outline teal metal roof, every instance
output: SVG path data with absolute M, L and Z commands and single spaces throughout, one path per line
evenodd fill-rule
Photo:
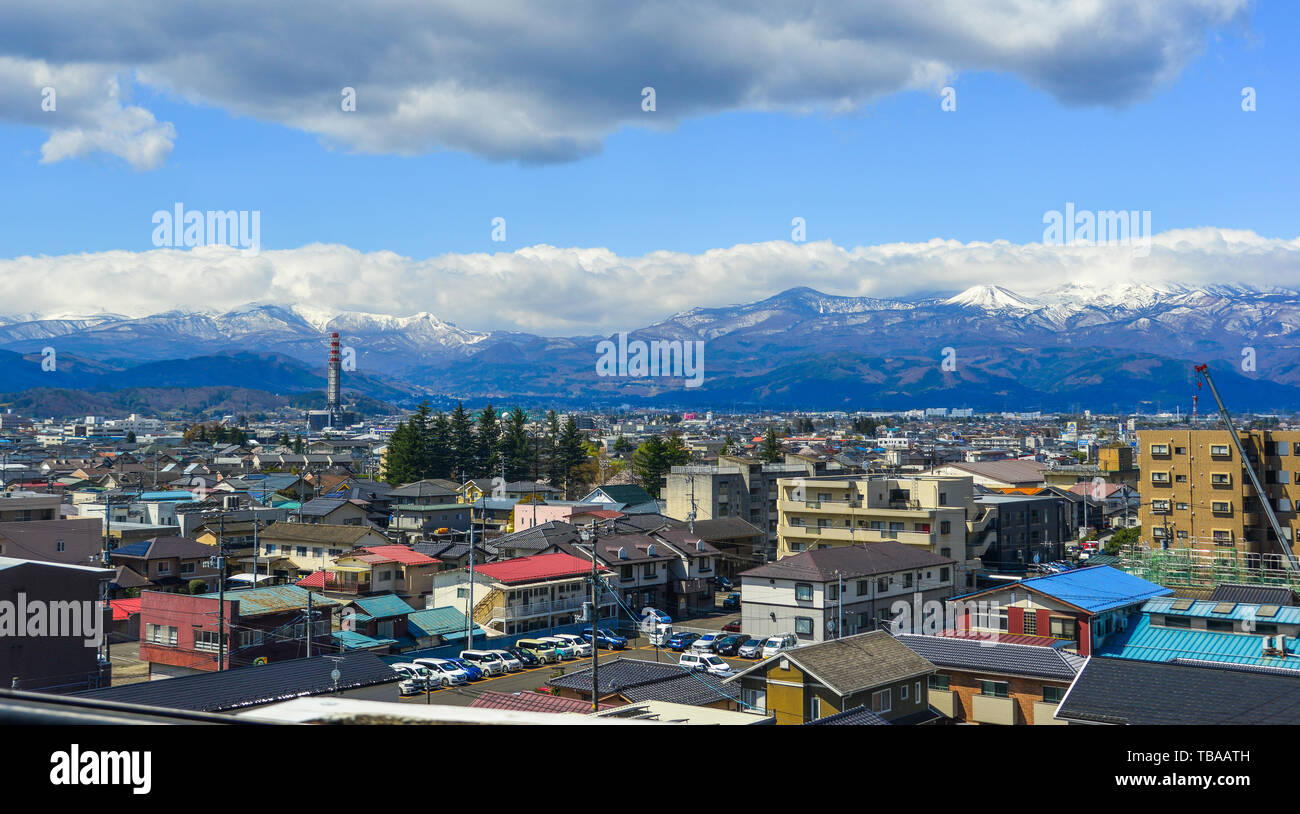
M 458 632 L 463 638 L 467 623 L 467 617 L 453 606 L 442 607 L 411 612 L 407 619 L 408 629 L 413 636 L 440 636 L 447 638 Z M 476 624 L 475 629 L 482 630 Z
M 1263 623 L 1300 624 L 1300 607 L 1272 605 L 1276 612 L 1269 615 L 1261 615 L 1260 610 L 1266 605 L 1258 604 L 1221 602 L 1210 600 L 1197 600 L 1192 602 L 1190 607 L 1182 610 L 1174 609 L 1173 605 L 1179 600 L 1175 597 L 1163 597 L 1148 601 L 1142 608 L 1143 612 L 1167 615 L 1230 620 L 1252 620 Z M 1214 610 L 1221 605 L 1232 605 L 1232 611 L 1225 613 L 1221 613 Z
M 385 638 L 374 638 L 355 631 L 339 630 L 332 633 L 332 639 L 342 647 L 348 650 L 370 649 L 375 647 L 390 646 L 397 643 L 397 639 Z
M 1142 614 L 1130 617 L 1128 630 L 1112 634 L 1094 654 L 1100 656 L 1150 662 L 1167 662 L 1181 658 L 1265 667 L 1300 670 L 1300 642 L 1289 636 L 1286 640 L 1287 658 L 1263 656 L 1263 635 L 1168 628 L 1150 625 L 1150 615 Z
M 352 603 L 366 614 L 375 619 L 381 619 L 410 614 L 415 611 L 412 607 L 395 594 L 380 595 L 355 599 Z
M 240 615 L 246 617 L 306 608 L 308 591 L 295 585 L 279 585 L 273 586 L 226 591 L 224 596 L 227 601 L 238 600 Z M 313 607 L 337 606 L 344 604 L 315 592 L 312 599 Z M 220 593 L 210 592 L 199 596 L 209 599 L 218 599 Z

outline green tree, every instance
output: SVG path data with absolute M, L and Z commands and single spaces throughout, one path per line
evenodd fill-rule
M 459 401 L 449 420 L 449 444 L 451 476 L 456 479 L 480 477 L 482 473 L 475 468 L 476 446 L 472 418 Z
M 524 480 L 529 476 L 533 453 L 532 445 L 527 430 L 527 417 L 522 408 L 516 406 L 504 421 L 505 426 L 501 447 L 501 454 L 505 463 L 505 478 L 510 482 Z
M 612 452 L 618 455 L 624 455 L 635 450 L 635 447 L 625 436 L 619 435 L 614 442 L 612 448 Z
M 126 443 L 132 444 L 136 443 L 136 434 L 132 431 L 128 431 L 126 435 Z
M 779 462 L 782 458 L 781 445 L 778 439 L 776 430 L 773 426 L 769 426 L 765 434 L 761 451 L 761 459 L 766 462 L 771 463 Z
M 490 403 L 479 413 L 475 441 L 475 461 L 477 470 L 485 477 L 498 476 L 501 471 L 501 454 L 502 432 L 501 423 L 493 407 Z
M 441 410 L 431 418 L 425 440 L 425 456 L 426 468 L 423 477 L 448 478 L 456 477 L 452 472 L 451 455 L 450 423 L 447 417 Z
M 1113 534 L 1107 542 L 1105 548 L 1105 553 L 1112 555 L 1118 555 L 1124 546 L 1135 543 L 1139 540 L 1141 533 L 1141 527 L 1126 527 L 1118 530 Z

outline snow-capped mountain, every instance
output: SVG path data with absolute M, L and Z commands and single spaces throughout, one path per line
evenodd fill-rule
M 173 311 L 144 317 L 111 315 L 24 315 L 0 319 L 0 350 L 31 354 L 46 347 L 125 370 L 144 363 L 237 353 L 278 354 L 323 368 L 329 332 L 339 331 L 343 345 L 354 349 L 359 371 L 391 385 L 464 397 L 606 400 L 615 403 L 679 399 L 776 405 L 910 404 L 922 399 L 989 407 L 1059 406 L 1070 398 L 1099 408 L 1142 399 L 1190 400 L 1191 363 L 1212 362 L 1237 380 L 1238 396 L 1271 408 L 1300 405 L 1300 293 L 1284 288 L 1154 285 L 1134 282 L 1107 286 L 1073 282 L 1027 294 L 991 284 L 911 299 L 838 296 L 801 286 L 752 303 L 689 309 L 630 333 L 636 338 L 704 341 L 708 368 L 705 387 L 685 392 L 680 381 L 595 376 L 595 344 L 605 337 L 542 337 L 520 332 L 481 332 L 464 329 L 426 312 L 396 316 L 271 303 L 252 303 L 224 312 Z M 937 362 L 945 348 L 956 351 L 957 370 L 940 369 Z M 1242 348 L 1254 348 L 1255 370 L 1241 370 Z

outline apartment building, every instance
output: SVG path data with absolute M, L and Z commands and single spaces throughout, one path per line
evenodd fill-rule
M 1234 552 L 1250 557 L 1266 554 L 1271 562 L 1279 552 L 1278 544 L 1261 502 L 1269 501 L 1280 523 L 1287 545 L 1294 549 L 1300 519 L 1295 508 L 1300 499 L 1300 431 L 1251 430 L 1238 432 L 1249 461 L 1243 462 L 1227 430 L 1142 429 L 1138 454 L 1144 500 L 1140 510 L 1143 543 L 1158 548 L 1186 548 Z M 1257 496 L 1243 466 L 1252 465 L 1267 495 Z
M 716 465 L 696 465 L 674 466 L 665 478 L 663 494 L 666 500 L 665 512 L 669 517 L 684 520 L 694 511 L 696 520 L 708 520 L 738 517 L 763 530 L 766 535 L 762 548 L 758 552 L 766 562 L 779 556 L 777 484 L 780 479 L 826 475 L 827 463 L 800 456 L 788 456 L 785 463 L 769 463 L 737 456 L 720 456 Z
M 781 479 L 777 501 L 778 559 L 808 550 L 891 540 L 919 547 L 938 555 L 960 561 L 965 559 L 968 525 L 982 515 L 976 504 L 972 480 L 968 477 L 923 475 L 907 477 L 867 476 Z
M 58 495 L 19 491 L 6 492 L 0 491 L 0 522 L 59 520 L 59 508 L 62 498 Z

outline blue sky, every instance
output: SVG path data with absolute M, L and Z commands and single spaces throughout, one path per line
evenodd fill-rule
M 1204 34 L 1204 50 L 1170 82 L 1139 101 L 1113 106 L 1071 106 L 1012 73 L 977 70 L 956 75 L 957 111 L 941 112 L 938 95 L 926 89 L 889 93 L 848 114 L 740 111 L 704 112 L 660 130 L 621 125 L 596 154 L 551 164 L 484 158 L 465 150 L 437 149 L 404 156 L 359 153 L 315 133 L 133 85 L 130 100 L 176 128 L 174 148 L 157 169 L 137 170 L 120 158 L 100 152 L 47 164 L 38 161 L 47 130 L 25 123 L 0 123 L 0 174 L 6 181 L 0 201 L 0 257 L 151 249 L 151 214 L 180 200 L 193 209 L 260 209 L 264 249 L 288 249 L 319 241 L 424 259 L 444 253 L 509 251 L 535 244 L 608 248 L 625 257 L 660 250 L 694 253 L 746 243 L 789 239 L 791 217 L 806 217 L 809 237 L 847 247 L 932 239 L 1038 241 L 1043 212 L 1073 201 L 1082 209 L 1150 209 L 1155 231 L 1202 226 L 1252 230 L 1265 237 L 1295 238 L 1295 202 L 1300 173 L 1295 151 L 1300 115 L 1295 82 L 1300 73 L 1300 29 L 1294 4 L 1265 3 L 1252 11 L 1246 26 L 1235 23 Z M 1241 111 L 1241 87 L 1257 88 L 1258 110 Z M 491 219 L 507 218 L 507 242 L 490 241 Z M 671 109 L 672 96 L 661 93 L 656 114 Z

